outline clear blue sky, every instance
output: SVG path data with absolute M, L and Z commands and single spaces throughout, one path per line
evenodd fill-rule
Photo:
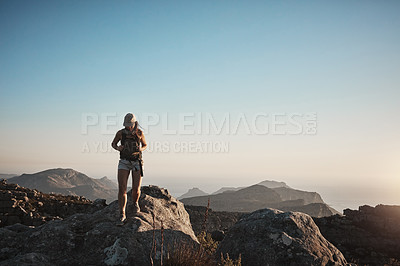
M 400 128 L 398 115 L 400 111 L 400 1 L 109 1 L 0 1 L 0 160 L 0 172 L 31 172 L 59 166 L 75 168 L 92 176 L 115 175 L 117 154 L 82 154 L 82 143 L 91 139 L 108 142 L 112 137 L 93 130 L 86 137 L 81 134 L 81 114 L 116 112 L 119 116 L 132 111 L 139 116 L 144 113 L 221 112 L 243 112 L 249 114 L 256 112 L 318 112 L 318 134 L 314 136 L 254 136 L 220 137 L 231 144 L 230 154 L 202 156 L 191 154 L 147 154 L 148 182 L 162 183 L 162 176 L 173 177 L 175 183 L 192 182 L 200 186 L 199 175 L 208 183 L 241 185 L 266 179 L 283 179 L 293 184 L 324 182 L 329 179 L 356 183 L 368 176 L 371 183 L 383 181 L 387 186 L 399 186 Z M 150 134 L 148 140 L 168 140 L 167 136 Z M 235 167 L 243 163 L 239 171 Z

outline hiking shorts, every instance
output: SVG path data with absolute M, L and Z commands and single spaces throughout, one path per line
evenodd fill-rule
M 134 161 L 130 161 L 125 159 L 121 159 L 119 160 L 118 169 L 128 170 L 129 172 L 130 170 L 135 171 L 140 171 L 140 162 L 136 160 Z M 142 167 L 143 169 L 143 166 Z

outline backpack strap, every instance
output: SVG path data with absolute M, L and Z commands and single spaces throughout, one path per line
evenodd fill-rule
M 121 144 L 124 145 L 126 140 L 126 136 L 127 136 L 125 129 L 122 130 L 122 135 Z

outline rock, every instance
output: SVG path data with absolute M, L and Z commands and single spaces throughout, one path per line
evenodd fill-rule
M 4 180 L 0 182 L 0 227 L 10 225 L 17 223 L 21 223 L 25 225 L 32 225 L 36 226 L 41 224 L 48 220 L 63 219 L 75 213 L 84 212 L 94 212 L 104 207 L 104 201 L 98 204 L 94 204 L 89 200 L 74 196 L 66 196 L 55 194 L 50 195 L 12 184 L 9 184 Z
M 390 205 L 378 205 L 375 207 L 365 205 L 359 207 L 359 210 L 352 210 L 348 209 L 344 210 L 344 216 L 335 215 L 335 216 L 314 219 L 321 232 L 327 239 L 341 250 L 347 259 L 352 261 L 360 265 L 400 265 L 400 206 Z
M 106 199 L 97 199 L 94 201 L 94 205 L 103 206 L 107 206 L 106 201 Z
M 128 255 L 128 251 L 125 247 L 121 247 L 120 241 L 121 243 L 120 239 L 117 239 L 113 245 L 104 249 L 104 253 L 106 254 L 106 258 L 103 262 L 107 265 L 116 265 L 125 264 L 125 260 L 127 259 Z
M 191 226 L 188 214 L 185 210 L 183 204 L 171 196 L 167 190 L 153 186 L 142 187 L 142 192 L 139 202 L 142 211 L 133 216 L 130 210 L 131 204 L 127 206 L 127 223 L 122 226 L 115 226 L 119 212 L 117 201 L 93 213 L 76 213 L 62 220 L 53 220 L 35 228 L 26 227 L 8 226 L 0 228 L 0 265 L 32 265 L 36 264 L 45 265 L 150 265 L 150 255 L 152 248 L 154 234 L 157 247 L 152 253 L 157 255 L 154 260 L 155 265 L 159 265 L 161 240 L 161 221 L 164 227 L 163 236 L 164 254 L 172 250 L 177 242 L 187 242 L 198 247 L 198 243 Z M 128 192 L 128 202 L 131 202 L 131 193 Z M 156 228 L 153 232 L 153 214 Z
M 344 265 L 347 263 L 342 253 L 322 236 L 317 226 L 309 215 L 297 212 L 283 212 L 273 209 L 262 209 L 244 216 L 229 230 L 224 239 L 220 244 L 216 253 L 219 255 L 228 253 L 230 258 L 237 259 L 241 253 L 242 265 Z
M 211 236 L 214 241 L 222 241 L 224 239 L 225 235 L 225 233 L 224 232 L 220 230 L 216 230 L 216 231 L 211 232 Z
M 229 228 L 233 226 L 240 218 L 244 214 L 239 212 L 221 212 L 215 211 L 211 209 L 208 209 L 208 213 L 206 222 L 205 227 L 206 232 L 220 231 L 227 232 Z M 194 232 L 198 235 L 202 231 L 204 226 L 205 214 L 207 210 L 207 207 L 199 206 L 195 206 L 185 205 L 185 210 L 189 213 L 191 222 Z

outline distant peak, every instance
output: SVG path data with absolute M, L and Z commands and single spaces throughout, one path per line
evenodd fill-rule
M 189 197 L 202 196 L 208 195 L 209 194 L 205 192 L 196 187 L 194 187 L 190 189 L 189 188 L 187 192 L 179 197 L 178 198 L 178 199 L 189 198 Z
M 276 188 L 281 187 L 290 188 L 285 182 L 272 180 L 265 180 L 257 184 L 258 185 L 267 186 L 265 187 L 272 188 Z

